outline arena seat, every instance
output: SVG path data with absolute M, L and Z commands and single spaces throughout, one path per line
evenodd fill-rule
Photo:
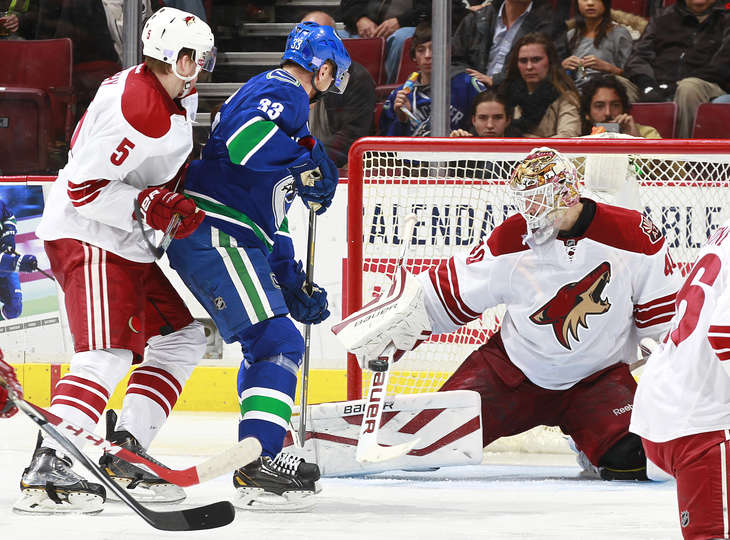
M 379 120 L 383 109 L 384 103 L 385 102 L 377 102 L 375 107 L 374 114 L 374 122 L 375 132 L 378 136 L 380 134 L 379 127 Z
M 73 127 L 73 114 L 72 107 L 74 100 L 72 85 L 72 41 L 68 38 L 42 40 L 0 40 L 0 71 L 2 79 L 0 85 L 8 87 L 15 87 L 37 89 L 47 94 L 50 105 L 49 135 L 51 143 L 59 142 L 68 143 Z
M 698 138 L 711 139 L 715 138 L 722 139 L 728 138 L 730 133 L 730 103 L 704 103 L 699 105 L 696 115 L 692 134 L 692 138 Z
M 407 38 L 404 43 L 401 55 L 401 58 L 398 71 L 396 78 L 396 83 L 401 84 L 406 81 L 410 74 L 415 71 L 419 70 L 414 60 L 411 59 L 410 50 L 412 38 Z
M 45 172 L 48 163 L 49 125 L 51 117 L 49 97 L 45 91 L 35 88 L 9 87 L 0 87 L 0 175 L 40 173 Z
M 343 42 L 352 60 L 362 64 L 374 79 L 376 85 L 382 84 L 384 76 L 384 52 L 385 42 L 384 38 L 368 38 L 366 39 L 343 39 Z
M 410 56 L 410 49 L 412 38 L 407 38 L 404 43 L 396 79 L 396 83 L 392 84 L 383 84 L 376 86 L 376 99 L 379 101 L 385 100 L 393 89 L 397 88 L 406 81 L 409 75 L 413 72 L 418 70 L 417 66 Z M 385 71 L 383 67 L 383 77 L 385 77 Z
M 633 103 L 631 109 L 631 114 L 637 123 L 654 127 L 658 131 L 662 138 L 675 138 L 676 134 L 676 128 L 677 106 L 675 102 L 657 102 L 655 103 Z

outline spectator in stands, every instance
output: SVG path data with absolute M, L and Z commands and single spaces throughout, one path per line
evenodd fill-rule
M 581 89 L 581 105 L 582 135 L 588 135 L 592 133 L 596 125 L 600 123 L 616 123 L 620 132 L 632 136 L 653 139 L 661 139 L 660 133 L 653 127 L 637 124 L 630 113 L 630 103 L 624 86 L 616 77 L 609 75 L 601 75 L 591 78 Z
M 54 35 L 39 35 L 38 38 L 67 37 L 73 41 L 73 86 L 76 99 L 76 121 L 78 121 L 93 98 L 101 82 L 121 69 L 120 61 L 110 29 L 113 24 L 107 17 L 107 13 L 102 2 L 63 0 L 56 22 Z M 51 31 L 51 27 L 44 27 L 43 32 Z
M 386 39 L 386 46 L 385 69 L 388 84 L 395 82 L 402 52 L 405 41 L 414 34 L 415 26 L 420 22 L 430 20 L 431 0 L 341 0 L 340 7 L 340 15 L 345 24 L 345 32 L 340 32 L 341 38 L 368 38 L 381 37 Z
M 623 68 L 631 52 L 633 42 L 629 29 L 615 21 L 613 17 L 623 20 L 636 20 L 636 16 L 619 12 L 611 12 L 611 0 L 573 0 L 574 9 L 576 14 L 575 18 L 567 23 L 570 28 L 561 38 L 556 46 L 561 53 L 563 68 L 567 70 L 578 88 L 594 76 L 604 73 L 622 76 Z M 636 101 L 638 95 L 631 96 L 631 101 Z
M 6 0 L 0 2 L 0 40 L 34 39 L 35 35 L 35 21 L 38 15 L 35 9 L 35 1 L 32 8 L 29 0 Z
M 393 136 L 426 136 L 430 134 L 431 101 L 430 88 L 432 61 L 432 33 L 429 23 L 420 23 L 416 29 L 411 44 L 410 53 L 419 70 L 416 84 L 411 90 L 405 83 L 392 91 L 384 104 L 380 120 L 380 131 L 382 135 Z M 451 129 L 462 129 L 467 130 L 471 127 L 469 113 L 473 100 L 478 93 L 485 90 L 485 86 L 475 78 L 454 67 L 451 74 L 451 90 L 450 121 Z
M 506 77 L 499 90 L 506 95 L 510 106 L 515 108 L 514 118 L 512 124 L 525 137 L 575 137 L 580 135 L 579 97 L 572 81 L 561 67 L 554 45 L 545 34 L 533 33 L 524 36 L 516 43 L 508 61 Z
M 685 139 L 691 136 L 696 110 L 699 104 L 708 102 L 726 92 L 722 88 L 730 79 L 730 17 L 724 3 L 711 0 L 679 0 L 674 4 L 664 9 L 651 19 L 641 37 L 635 44 L 625 68 L 626 74 L 631 81 L 636 84 L 642 101 L 676 101 L 678 108 L 678 136 Z
M 472 106 L 471 125 L 470 130 L 456 129 L 450 133 L 450 137 L 510 137 L 509 129 L 513 114 L 513 109 L 508 105 L 506 97 L 499 94 L 493 89 L 489 88 L 475 96 Z
M 465 16 L 452 38 L 452 64 L 468 66 L 467 72 L 488 86 L 498 86 L 505 79 L 506 62 L 513 45 L 524 35 L 534 32 L 542 32 L 557 38 L 555 28 L 559 25 L 562 30 L 562 21 L 558 22 L 553 17 L 552 6 L 549 0 L 496 0 Z
M 339 168 L 346 164 L 349 148 L 355 140 L 373 133 L 373 113 L 376 101 L 375 83 L 365 67 L 353 60 L 349 69 L 350 77 L 344 94 L 325 93 L 321 99 L 310 108 L 309 125 L 312 135 L 323 144 L 329 156 Z M 300 22 L 312 21 L 324 26 L 335 28 L 335 20 L 328 14 L 321 11 L 312 11 L 304 16 Z

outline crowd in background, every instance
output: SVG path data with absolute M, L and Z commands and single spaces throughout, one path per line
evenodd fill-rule
M 451 0 L 451 136 L 502 137 L 574 137 L 602 131 L 615 131 L 635 137 L 659 138 L 659 132 L 650 125 L 638 125 L 630 112 L 633 102 L 673 102 L 677 104 L 675 137 L 691 138 L 697 109 L 701 103 L 730 101 L 730 16 L 726 4 L 712 0 L 651 0 L 644 16 L 612 8 L 611 0 Z M 364 135 L 423 136 L 430 135 L 431 91 L 431 0 L 342 0 L 337 11 L 309 14 L 322 24 L 338 25 L 343 39 L 383 38 L 385 43 L 383 87 L 353 58 L 351 84 L 344 96 L 330 96 L 309 115 L 313 133 L 323 140 L 337 166 L 345 165 L 350 144 Z M 74 86 L 77 120 L 103 79 L 121 69 L 122 19 L 123 0 L 0 0 L 0 39 L 42 39 L 67 36 L 73 40 Z M 143 15 L 167 4 L 210 19 L 214 2 L 198 0 L 141 0 Z M 247 2 L 237 8 L 244 22 L 272 22 L 270 2 Z M 398 76 L 403 54 L 409 56 L 416 69 L 408 82 Z M 210 20 L 215 31 L 221 24 Z

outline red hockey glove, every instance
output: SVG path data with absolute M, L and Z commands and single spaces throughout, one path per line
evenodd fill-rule
M 195 202 L 181 194 L 172 192 L 162 187 L 151 187 L 141 191 L 138 197 L 141 211 L 146 223 L 154 229 L 164 231 L 166 230 L 174 214 L 180 214 L 181 222 L 174 238 L 184 238 L 192 234 L 204 219 L 205 213 L 197 209 Z
M 2 352 L 0 350 L 0 417 L 7 418 L 13 416 L 17 411 L 17 407 L 8 401 L 9 393 L 7 388 L 12 388 L 19 398 L 23 398 L 23 390 L 18 381 L 14 369 L 10 365 L 4 362 Z

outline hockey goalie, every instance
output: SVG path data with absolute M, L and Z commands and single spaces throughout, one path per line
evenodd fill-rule
M 646 457 L 639 437 L 628 431 L 636 384 L 628 366 L 635 361 L 638 342 L 644 338 L 657 339 L 668 330 L 680 279 L 661 231 L 639 212 L 581 197 L 578 173 L 572 162 L 552 148 L 534 148 L 514 169 L 508 185 L 518 213 L 508 218 L 469 252 L 458 254 L 415 276 L 400 267 L 389 292 L 332 328 L 349 351 L 355 354 L 363 368 L 382 369 L 378 360 L 387 348 L 395 348 L 394 360 L 430 335 L 451 332 L 479 317 L 488 308 L 503 304 L 507 308 L 499 331 L 467 357 L 439 391 L 470 390 L 480 395 L 482 447 L 501 437 L 515 435 L 539 425 L 557 426 L 574 441 L 603 479 L 646 480 Z

